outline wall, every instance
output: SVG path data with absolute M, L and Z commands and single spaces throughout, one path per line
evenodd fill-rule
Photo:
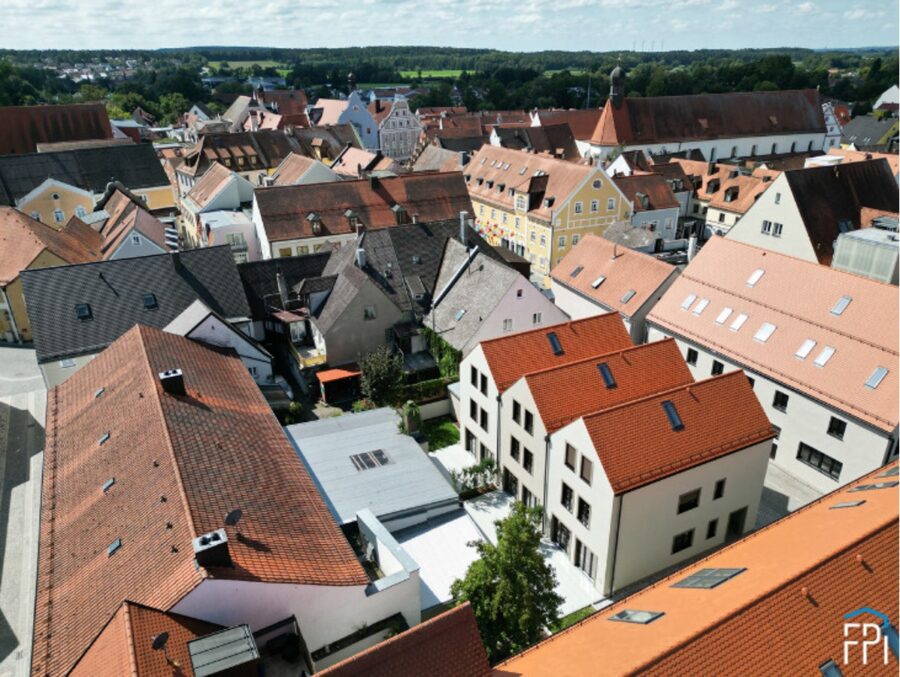
M 518 479 L 518 494 L 516 498 L 521 500 L 523 487 L 527 489 L 538 504 L 545 504 L 545 474 L 547 449 L 546 438 L 547 433 L 525 379 L 520 379 L 503 393 L 500 409 L 500 457 L 501 461 L 500 478 L 502 483 L 504 467 Z M 511 440 L 513 436 L 520 444 L 519 461 L 514 460 L 511 455 Z M 524 468 L 524 453 L 526 449 L 533 454 L 533 465 L 530 473 Z M 524 428 L 525 411 L 532 413 L 534 420 L 531 435 Z M 522 409 L 519 424 L 513 420 L 514 402 L 518 402 Z
M 98 353 L 62 360 L 56 360 L 39 364 L 47 390 L 64 382 L 80 369 L 96 357 Z M 63 366 L 64 363 L 72 366 Z
M 338 119 L 339 124 L 349 123 L 353 124 L 365 148 L 369 150 L 377 150 L 379 145 L 378 134 L 378 126 L 369 112 L 365 103 L 361 98 L 358 91 L 354 91 L 348 96 L 347 107 Z
M 857 420 L 836 409 L 754 371 L 744 368 L 745 373 L 754 380 L 753 389 L 770 422 L 781 429 L 777 442 L 777 452 L 772 463 L 822 493 L 830 492 L 872 471 L 885 463 L 891 439 L 896 446 L 897 430 L 888 433 Z M 741 365 L 699 345 L 676 335 L 675 339 L 683 355 L 687 355 L 688 347 L 698 351 L 697 365 L 689 365 L 695 378 L 707 378 L 711 373 L 713 360 L 723 363 L 725 372 L 742 369 Z M 843 463 L 838 481 L 796 459 L 800 441 Z M 832 415 L 847 422 L 846 432 L 842 440 L 827 434 Z M 775 390 L 787 393 L 789 399 L 786 413 L 773 408 Z M 651 324 L 648 328 L 648 340 L 653 341 L 668 337 L 671 333 L 665 332 Z
M 422 420 L 427 420 L 453 414 L 451 406 L 451 398 L 446 398 L 437 401 L 425 403 L 419 405 L 420 414 Z
M 95 198 L 90 192 L 53 180 L 49 179 L 30 193 L 17 201 L 16 206 L 22 212 L 30 215 L 45 224 L 61 229 L 76 212 L 77 207 L 81 207 L 85 213 L 90 213 L 94 209 Z M 63 211 L 63 220 L 57 221 L 54 217 L 54 212 L 57 208 Z M 59 195 L 57 200 L 52 199 L 54 194 Z
M 409 159 L 415 149 L 421 130 L 421 125 L 409 109 L 407 101 L 398 98 L 393 104 L 392 111 L 381 123 L 379 132 L 381 150 L 387 156 L 399 161 L 404 161 Z
M 704 232 L 707 239 L 715 235 L 726 235 L 737 222 L 740 218 L 740 215 L 733 212 L 729 212 L 715 207 L 709 207 L 706 214 L 706 222 Z
M 148 210 L 152 211 L 174 209 L 176 206 L 175 194 L 170 184 L 162 186 L 145 188 L 131 189 L 132 194 L 145 198 L 145 202 Z
M 814 150 L 821 150 L 826 147 L 825 129 L 820 132 L 797 134 L 774 135 L 708 140 L 686 140 L 682 142 L 672 142 L 665 144 L 640 144 L 623 146 L 603 146 L 591 144 L 591 156 L 604 160 L 614 150 L 625 152 L 635 150 L 642 150 L 649 154 L 668 153 L 694 149 L 700 150 L 707 160 L 719 161 L 731 157 L 735 148 L 737 157 L 749 157 L 779 153 L 790 153 L 793 142 L 795 152 L 805 152 L 809 149 Z
M 238 214 L 236 219 L 234 212 L 206 212 L 200 216 L 201 229 L 204 233 L 208 224 L 210 228 L 210 239 L 209 246 L 228 244 L 227 235 L 235 233 L 242 233 L 247 248 L 245 253 L 246 257 L 245 261 L 259 261 L 262 257 L 256 231 L 252 222 L 244 218 L 242 214 Z M 239 252 L 232 252 L 236 255 Z M 207 246 L 204 241 L 203 246 Z
M 165 253 L 167 252 L 155 242 L 147 238 L 136 230 L 132 229 L 129 234 L 124 237 L 117 248 L 107 259 L 120 259 Z M 132 239 L 136 237 L 137 243 Z
M 32 341 L 31 324 L 27 312 L 21 281 L 21 277 L 16 277 L 5 289 L 11 312 L 22 341 Z M 37 269 L 68 264 L 65 260 L 44 249 L 25 269 Z M 5 322 L 0 317 L 0 337 L 2 337 L 8 329 Z
M 632 217 L 632 226 L 649 230 L 651 223 L 656 223 L 653 232 L 657 233 L 665 240 L 669 241 L 675 239 L 677 232 L 679 209 L 677 208 L 661 209 L 635 212 Z
M 257 384 L 268 384 L 273 382 L 272 376 L 273 372 L 270 356 L 263 352 L 234 329 L 223 324 L 220 320 L 210 313 L 200 324 L 189 331 L 186 336 L 212 345 L 233 348 L 254 379 Z
M 576 320 L 608 313 L 612 310 L 596 302 L 590 300 L 561 284 L 555 280 L 551 280 L 551 289 L 554 295 L 554 301 L 557 306 L 573 320 Z
M 479 458 L 482 446 L 496 461 L 497 457 L 497 442 L 499 405 L 497 401 L 498 392 L 480 344 L 462 359 L 460 367 L 460 390 L 459 413 L 461 445 L 466 446 L 467 431 L 471 433 L 475 441 L 475 447 L 468 449 Z M 475 402 L 478 407 L 488 412 L 488 426 L 486 431 L 481 428 L 477 420 L 472 420 L 470 416 L 470 401 Z M 487 394 L 482 394 L 478 386 L 473 386 L 471 380 L 471 367 L 487 377 Z

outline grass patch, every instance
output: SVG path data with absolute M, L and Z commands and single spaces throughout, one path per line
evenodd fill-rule
M 239 68 L 243 68 L 247 69 L 252 68 L 255 64 L 263 68 L 274 68 L 282 66 L 284 64 L 271 60 L 238 60 L 236 61 L 208 61 L 207 64 L 209 68 L 218 70 L 223 63 L 228 63 L 230 68 L 234 69 Z
M 426 438 L 429 444 L 429 451 L 433 451 L 458 443 L 460 439 L 460 433 L 458 428 L 451 419 L 444 417 L 424 421 L 422 424 L 422 431 Z
M 575 611 L 563 617 L 554 625 L 550 628 L 552 635 L 560 632 L 586 618 L 594 614 L 595 610 L 590 605 Z
M 457 78 L 464 72 L 460 69 L 433 70 L 423 69 L 421 72 L 421 78 Z M 401 70 L 400 73 L 403 78 L 410 79 L 414 79 L 419 77 L 420 70 Z

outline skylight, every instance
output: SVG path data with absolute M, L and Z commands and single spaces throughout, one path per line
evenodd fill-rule
M 825 346 L 819 354 L 814 361 L 814 364 L 819 367 L 824 367 L 835 353 L 836 349 L 830 346 Z
M 773 324 L 767 322 L 762 324 L 755 334 L 754 339 L 763 343 L 767 341 L 773 334 L 777 327 Z
M 158 303 L 154 293 L 147 293 L 143 295 L 143 307 L 148 310 L 158 308 Z
M 759 281 L 765 273 L 764 269 L 756 269 L 750 276 L 745 283 L 749 287 L 754 287 Z
M 692 313 L 698 316 L 706 309 L 710 302 L 708 298 L 702 298 L 696 305 L 693 309 Z
M 108 546 L 107 551 L 108 557 L 111 557 L 121 546 L 121 538 L 117 538 Z
M 798 358 L 802 360 L 806 359 L 816 345 L 817 341 L 810 339 L 804 340 L 804 342 L 796 352 L 795 355 Z
M 106 432 L 99 438 L 98 442 L 98 446 L 102 446 L 105 442 L 107 442 L 110 437 L 110 432 Z
M 558 356 L 564 354 L 564 351 L 561 345 L 557 335 L 555 332 L 548 332 L 547 337 L 549 342 L 552 350 L 554 354 Z
M 892 488 L 900 485 L 900 481 L 887 481 L 873 484 L 864 484 L 856 486 L 849 490 L 851 492 L 867 491 L 888 488 Z
M 886 368 L 879 366 L 872 373 L 865 383 L 866 388 L 877 389 L 889 372 L 890 371 Z
M 672 585 L 672 587 L 683 588 L 697 588 L 712 589 L 738 575 L 745 571 L 747 568 L 707 568 L 699 571 Z
M 697 295 L 692 293 L 687 296 L 681 305 L 681 308 L 687 311 L 697 298 Z
M 856 507 L 860 506 L 866 502 L 865 500 L 859 500 L 855 501 L 851 501 L 841 502 L 833 505 L 828 509 L 840 509 Z
M 383 450 L 378 449 L 370 452 L 364 452 L 356 454 L 350 456 L 350 460 L 358 471 L 361 471 L 381 466 L 387 465 L 390 461 Z
M 115 483 L 115 477 L 111 477 L 103 483 L 102 487 L 101 487 L 103 492 L 106 493 Z
M 832 314 L 838 316 L 842 315 L 842 314 L 850 304 L 852 300 L 852 297 L 844 295 L 835 304 L 831 311 Z
M 577 277 L 583 270 L 583 266 L 579 265 L 570 273 L 570 277 L 573 278 Z
M 606 279 L 606 277 L 601 275 L 596 279 L 592 282 L 591 286 L 593 289 L 597 289 Z
M 900 467 L 895 466 L 878 475 L 878 477 L 885 477 L 896 476 L 900 475 Z
M 103 395 L 105 391 L 105 387 L 102 387 L 95 391 L 94 395 L 95 399 L 98 398 Z
M 607 620 L 640 624 L 648 624 L 665 614 L 662 612 L 625 609 L 608 618 Z
M 616 381 L 612 374 L 610 369 L 607 363 L 599 363 L 598 366 L 598 370 L 602 377 L 604 381 L 605 385 L 607 389 L 614 389 L 617 385 Z
M 662 402 L 662 407 L 665 412 L 673 431 L 678 431 L 683 429 L 684 425 L 673 402 L 668 400 Z
M 85 321 L 92 319 L 92 314 L 91 305 L 84 303 L 76 304 L 75 308 L 76 312 L 76 316 L 78 320 Z
M 455 320 L 457 321 L 461 320 L 465 313 L 466 313 L 466 309 L 463 308 L 458 310 L 455 315 Z
M 748 314 L 740 313 L 731 324 L 729 328 L 733 331 L 739 331 L 744 324 L 748 318 Z
M 733 309 L 729 307 L 725 307 L 719 314 L 716 319 L 715 322 L 720 325 L 724 324 L 733 312 Z
M 629 302 L 635 295 L 636 291 L 632 289 L 628 289 L 622 298 L 620 302 L 624 304 Z

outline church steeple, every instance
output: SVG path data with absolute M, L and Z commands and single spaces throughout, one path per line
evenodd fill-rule
M 625 95 L 625 72 L 623 68 L 617 64 L 610 74 L 610 91 L 609 100 L 616 109 L 620 108 Z

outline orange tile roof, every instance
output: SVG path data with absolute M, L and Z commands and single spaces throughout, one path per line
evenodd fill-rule
M 181 337 L 137 324 L 66 382 L 49 392 L 33 660 L 34 675 L 64 675 L 125 599 L 161 609 L 171 608 L 206 577 L 315 585 L 364 585 L 369 581 L 255 383 L 238 358 Z M 196 568 L 191 538 L 222 527 L 225 514 L 239 506 L 243 511 L 239 539 L 233 527 L 227 527 L 233 567 Z M 157 374 L 170 368 L 182 368 L 188 396 L 178 397 L 163 393 Z M 121 549 L 108 556 L 107 546 L 121 538 Z M 111 477 L 116 481 L 106 493 L 100 488 Z
M 231 178 L 233 172 L 220 163 L 214 162 L 191 189 L 187 195 L 194 203 L 198 208 L 203 209 L 209 202 L 227 183 Z
M 692 564 L 495 667 L 494 677 L 553 675 L 561 677 L 598 674 L 598 665 L 604 674 L 717 675 L 752 674 L 812 675 L 829 659 L 835 660 L 845 675 L 897 675 L 896 658 L 887 667 L 872 659 L 866 669 L 856 662 L 843 666 L 843 615 L 865 606 L 887 614 L 896 628 L 898 613 L 898 491 L 896 487 L 853 493 L 852 487 L 897 478 L 881 477 L 883 468 Z M 712 589 L 671 587 L 691 574 L 707 568 L 742 568 L 743 572 Z M 624 609 L 661 612 L 665 614 L 646 625 L 608 620 Z M 837 503 L 864 500 L 859 507 L 832 509 Z
M 586 140 L 590 139 L 602 113 L 602 108 L 596 109 L 560 109 L 538 110 L 536 114 L 542 125 L 564 123 L 568 124 L 575 138 L 579 140 Z
M 601 315 L 484 341 L 480 343 L 495 383 L 501 393 L 524 375 L 542 369 L 567 364 L 600 354 L 630 348 L 633 344 L 619 316 L 613 313 Z M 547 336 L 552 332 L 556 334 L 564 352 L 560 355 L 554 355 Z
M 723 238 L 713 238 L 708 242 L 649 313 L 647 321 L 667 331 L 710 348 L 744 366 L 889 433 L 898 426 L 898 324 L 898 287 Z M 890 370 L 882 383 L 874 389 L 864 385 L 878 366 Z M 765 343 L 753 338 L 759 328 L 768 321 L 777 328 Z M 824 367 L 816 366 L 814 362 L 826 345 L 837 350 Z M 795 354 L 808 339 L 817 342 L 807 357 L 800 360 Z M 840 316 L 830 312 L 844 295 L 853 299 Z M 742 313 L 749 317 L 738 331 L 730 330 L 731 323 Z M 709 299 L 709 306 L 698 316 L 692 311 L 701 298 Z M 755 270 L 766 271 L 752 288 L 746 283 Z M 721 325 L 714 320 L 729 307 L 733 311 Z M 692 293 L 697 297 L 688 311 L 681 306 Z
M 13 208 L 0 206 L 0 286 L 6 286 L 18 277 L 20 272 L 28 267 L 38 255 L 47 250 L 67 263 L 80 263 L 99 260 L 99 240 L 86 225 L 80 222 L 59 230 L 35 220 Z
M 593 356 L 584 360 L 531 373 L 525 376 L 529 388 L 542 421 L 548 432 L 553 432 L 581 416 L 678 386 L 692 384 L 694 380 L 674 340 L 666 340 L 632 347 L 603 355 Z M 598 368 L 599 363 L 607 363 L 617 386 L 608 390 Z
M 377 645 L 316 674 L 325 677 L 395 677 L 399 676 L 444 677 L 485 677 L 490 674 L 490 668 L 471 606 L 466 602 Z
M 280 164 L 273 174 L 275 180 L 274 185 L 278 186 L 293 185 L 313 166 L 319 162 L 313 158 L 304 156 L 295 152 L 291 152 Z
M 588 233 L 578 243 L 551 272 L 551 278 L 557 283 L 609 309 L 630 317 L 656 295 L 660 287 L 673 275 L 677 275 L 676 268 L 649 255 L 617 245 L 607 239 Z M 621 302 L 630 289 L 636 293 L 626 302 Z M 595 289 L 593 285 L 602 276 L 606 278 Z M 572 278 L 572 273 L 579 267 L 583 269 Z
M 623 493 L 774 437 L 774 431 L 742 371 L 729 373 L 655 394 L 640 400 L 625 403 L 584 417 L 584 422 L 611 486 L 616 494 Z M 683 423 L 683 429 L 673 430 L 661 403 L 666 401 L 673 403 Z
M 614 182 L 630 202 L 632 202 L 634 211 L 639 212 L 651 210 L 679 208 L 679 203 L 665 178 L 658 174 L 643 174 L 637 173 L 630 176 L 618 176 L 613 178 Z M 642 205 L 636 193 L 642 193 L 648 197 L 649 204 L 646 210 Z
M 770 176 L 751 176 L 739 174 L 735 177 L 727 177 L 722 180 L 718 191 L 711 195 L 708 207 L 743 215 L 756 201 L 772 183 Z
M 199 637 L 221 630 L 221 626 L 125 601 L 71 671 L 71 677 L 121 677 L 128 674 L 137 677 L 172 677 L 176 674 L 193 677 L 193 670 L 187 643 Z M 153 639 L 163 632 L 168 633 L 169 638 L 164 651 L 152 649 Z M 176 672 L 166 658 L 180 665 L 180 670 Z
M 166 242 L 164 224 L 151 214 L 133 198 L 119 190 L 115 190 L 102 207 L 111 216 L 104 222 L 99 232 L 102 238 L 101 252 L 104 259 L 109 258 L 126 237 L 134 230 L 138 231 L 165 251 L 169 251 L 169 247 Z
M 536 172 L 543 172 L 546 176 L 546 187 L 543 191 L 540 203 L 531 205 L 529 214 L 546 220 L 592 176 L 596 175 L 606 182 L 607 175 L 599 168 L 557 159 L 548 156 L 495 146 L 487 144 L 481 147 L 463 169 L 464 174 L 471 177 L 466 184 L 472 198 L 489 202 L 510 210 L 514 208 L 515 196 L 508 191 L 512 188 L 517 193 L 525 193 L 533 183 Z M 553 206 L 546 206 L 542 198 L 554 198 Z M 483 180 L 482 185 L 477 184 L 479 179 Z
M 842 156 L 845 162 L 856 162 L 883 158 L 888 162 L 891 172 L 896 176 L 900 171 L 900 156 L 896 153 L 884 153 L 861 151 L 839 148 L 829 148 L 828 155 L 837 156 Z

